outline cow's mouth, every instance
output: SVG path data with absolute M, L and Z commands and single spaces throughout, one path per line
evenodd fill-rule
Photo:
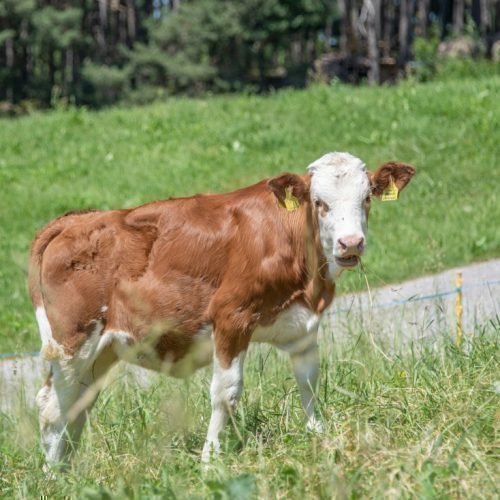
M 335 260 L 336 262 L 339 266 L 349 268 L 347 267 L 352 267 L 356 266 L 359 262 L 359 257 L 354 255 L 346 257 L 336 257 Z

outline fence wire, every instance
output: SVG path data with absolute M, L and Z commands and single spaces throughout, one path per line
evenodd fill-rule
M 390 301 L 361 308 L 362 311 L 366 311 L 372 309 L 379 309 L 415 303 L 415 302 L 431 300 L 438 298 L 455 295 L 461 291 L 477 288 L 488 288 L 494 285 L 500 285 L 500 280 L 490 280 L 479 283 L 468 284 L 445 291 L 422 295 L 414 295 L 406 299 Z M 12 353 L 0 353 L 0 359 L 13 359 L 25 357 L 38 357 L 41 351 L 30 351 L 32 352 Z M 349 308 L 332 309 L 330 314 L 334 315 L 336 314 L 351 313 L 353 308 L 349 307 Z

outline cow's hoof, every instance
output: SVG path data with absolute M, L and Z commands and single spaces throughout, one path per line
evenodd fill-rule
M 56 481 L 59 475 L 56 473 L 61 471 L 61 469 L 49 464 L 45 463 L 44 463 L 42 467 L 43 476 L 46 481 Z
M 219 456 L 220 452 L 220 444 L 215 442 L 211 442 L 207 441 L 204 446 L 201 457 L 201 462 L 206 466 L 210 465 L 211 462 Z
M 309 419 L 306 425 L 307 430 L 315 433 L 322 434 L 324 433 L 324 427 L 321 421 L 320 421 L 316 418 L 314 417 Z

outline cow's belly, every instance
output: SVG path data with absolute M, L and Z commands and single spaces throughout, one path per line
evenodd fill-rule
M 316 341 L 316 337 L 319 325 L 319 316 L 301 304 L 294 304 L 279 315 L 273 324 L 267 327 L 258 327 L 254 332 L 252 336 L 252 342 L 263 342 L 272 344 L 281 349 L 291 353 L 298 352 L 302 352 L 310 348 Z
M 103 333 L 100 343 L 102 345 L 111 345 L 118 358 L 129 363 L 145 368 L 164 373 L 176 377 L 184 377 L 188 376 L 198 369 L 208 365 L 213 360 L 213 352 L 212 329 L 207 325 L 196 334 L 193 338 L 189 349 L 186 354 L 179 359 L 175 359 L 168 351 L 164 357 L 160 357 L 154 344 L 146 339 L 137 343 L 129 332 L 112 330 L 108 330 Z
M 150 369 L 163 372 L 176 377 L 188 376 L 199 368 L 206 366 L 211 362 L 213 355 L 213 330 L 211 325 L 205 325 L 195 336 L 187 354 L 174 362 L 167 356 L 163 359 L 159 358 L 153 346 L 146 342 L 134 343 L 131 336 L 125 332 L 108 331 L 104 333 L 104 338 L 108 338 L 108 342 L 112 342 L 115 351 L 119 358 L 133 364 Z M 316 343 L 316 336 L 319 324 L 319 316 L 302 305 L 294 304 L 279 315 L 271 326 L 264 327 L 260 326 L 253 332 L 251 342 L 268 343 L 292 354 L 306 351 Z

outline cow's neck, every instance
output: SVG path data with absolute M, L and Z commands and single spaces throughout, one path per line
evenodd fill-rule
M 305 294 L 308 305 L 316 313 L 321 314 L 331 303 L 334 297 L 335 291 L 335 281 L 338 276 L 330 274 L 328 262 L 323 250 L 320 239 L 319 226 L 316 212 L 313 208 L 313 203 L 308 203 L 306 208 L 307 212 L 307 216 L 306 231 L 308 231 L 306 242 L 305 256 L 306 266 L 310 280 Z

